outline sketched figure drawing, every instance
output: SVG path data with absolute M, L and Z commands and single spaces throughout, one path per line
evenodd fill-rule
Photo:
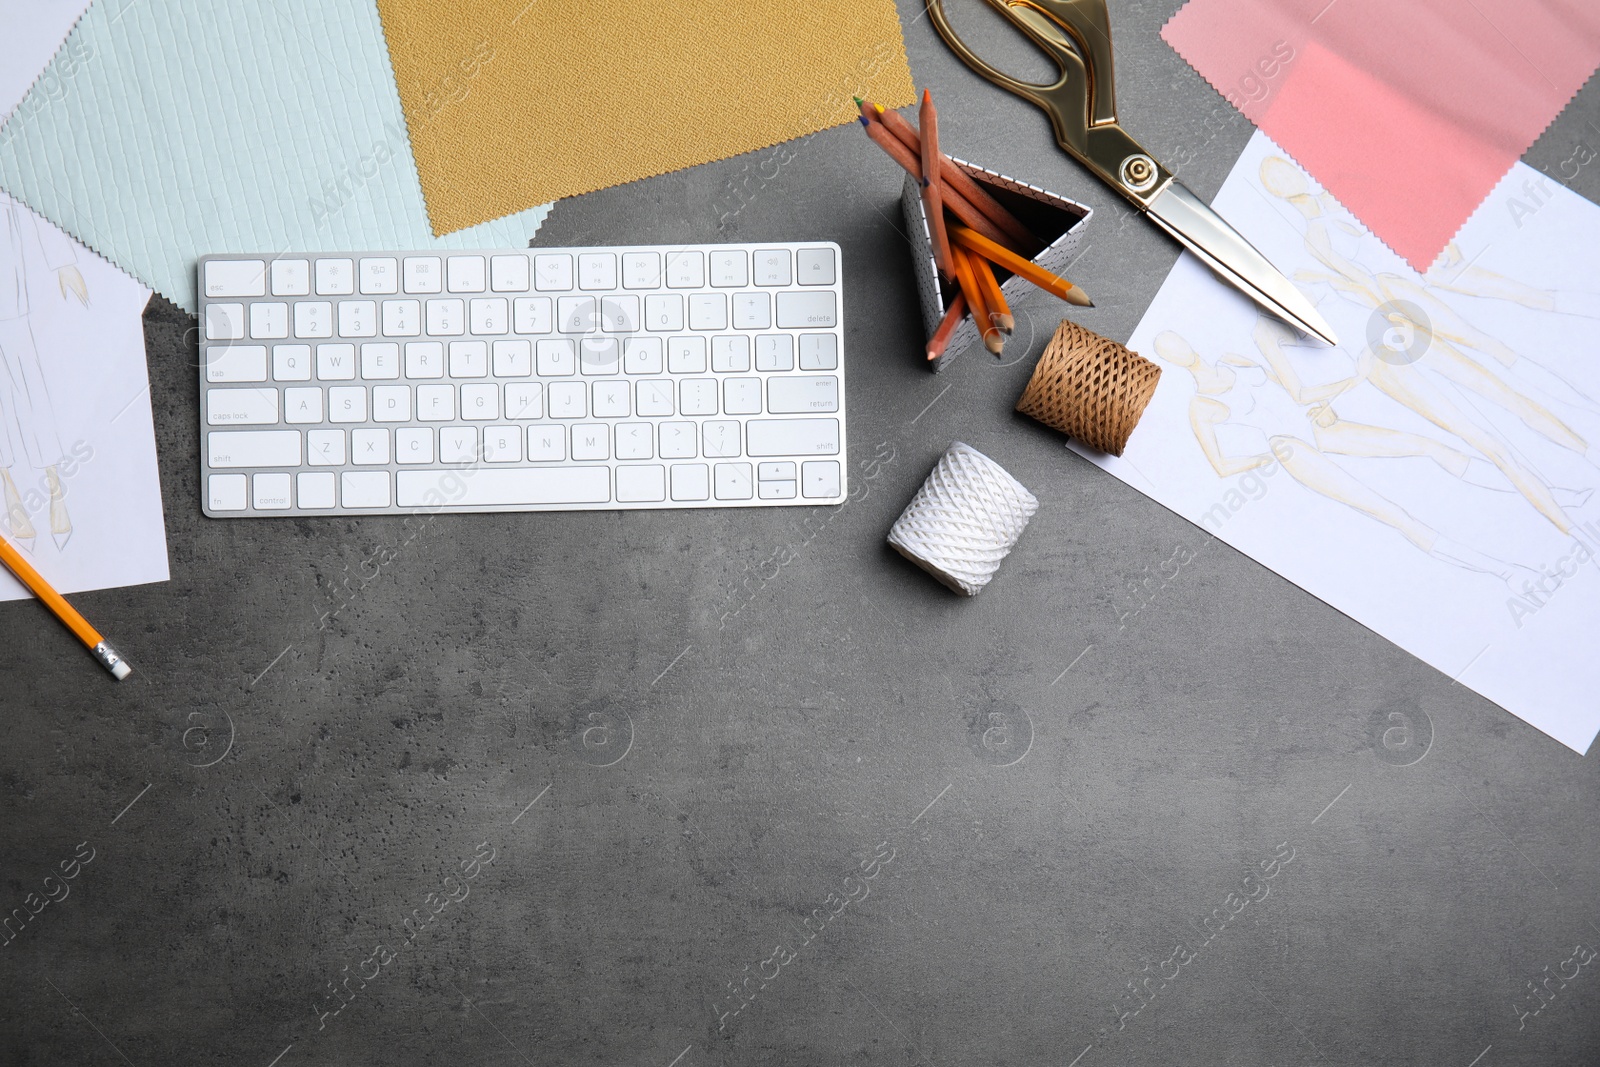
M 30 211 L 0 191 L 0 425 L 0 480 L 4 489 L 6 520 L 10 535 L 30 547 L 37 533 L 17 485 L 19 476 L 36 485 L 38 478 L 26 472 L 41 472 L 49 497 L 49 518 L 52 537 L 59 548 L 64 548 L 73 531 L 58 470 L 64 451 L 60 430 L 29 316 L 45 299 L 75 299 L 81 307 L 89 304 L 89 294 L 70 241 L 53 228 L 39 225 Z M 53 284 L 29 284 L 28 252 L 35 252 L 53 275 Z

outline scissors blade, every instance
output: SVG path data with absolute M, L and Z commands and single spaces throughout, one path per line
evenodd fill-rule
M 1226 280 L 1264 308 L 1303 332 L 1311 334 L 1336 347 L 1337 337 L 1312 303 L 1243 236 L 1180 182 L 1172 181 L 1149 202 L 1148 216 Z

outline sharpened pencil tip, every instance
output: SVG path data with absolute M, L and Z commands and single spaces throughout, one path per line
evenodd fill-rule
M 857 107 L 859 108 L 864 104 L 863 98 L 857 96 L 853 96 L 852 98 Z
M 1093 302 L 1082 289 L 1080 286 L 1074 285 L 1072 289 L 1068 290 L 1065 298 L 1071 303 L 1077 306 L 1091 308 L 1095 306 Z

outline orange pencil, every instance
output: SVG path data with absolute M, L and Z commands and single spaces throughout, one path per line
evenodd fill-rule
M 1093 303 L 1079 286 L 1044 269 L 986 237 L 964 226 L 951 226 L 951 235 L 958 244 L 1065 300 L 1078 306 L 1093 307 Z
M 38 598 L 89 649 L 92 655 L 120 682 L 131 673 L 131 668 L 91 625 L 58 593 L 6 539 L 0 537 L 0 559 Z
M 918 150 L 906 146 L 904 142 L 892 135 L 881 122 L 873 121 L 864 114 L 859 120 L 869 136 L 921 184 L 924 176 L 920 160 L 916 154 Z M 945 207 L 966 225 L 997 243 L 1003 244 L 1010 239 L 979 212 L 953 186 L 942 187 L 942 198 Z
M 1008 334 L 1014 329 L 1014 319 L 989 262 L 980 256 L 971 256 L 968 261 L 973 270 L 977 284 L 983 294 L 993 325 L 997 327 Z
M 955 330 L 966 315 L 968 309 L 964 294 L 957 292 L 935 332 L 929 340 L 927 346 L 927 359 L 931 361 L 943 354 Z
M 979 334 L 985 345 L 993 353 L 999 356 L 1003 347 L 1003 334 L 993 325 L 981 291 L 978 287 L 971 263 L 971 254 L 958 243 L 951 248 L 960 284 Z
M 984 217 L 1007 235 L 1006 240 L 1031 253 L 1043 244 L 1013 215 L 948 156 L 941 153 L 940 175 L 948 189 L 955 189 Z M 863 113 L 882 122 L 889 131 L 915 152 L 920 152 L 921 134 L 899 113 L 874 104 L 870 100 L 858 101 Z
M 921 116 L 923 135 L 920 148 L 920 160 L 923 172 L 923 201 L 926 211 L 935 261 L 939 268 L 948 277 L 953 274 L 945 221 L 937 137 L 937 118 L 929 92 L 925 89 L 921 109 Z

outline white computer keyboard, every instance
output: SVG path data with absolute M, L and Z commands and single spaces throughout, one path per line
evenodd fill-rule
M 841 503 L 847 493 L 840 249 L 831 243 L 404 252 L 207 256 L 200 262 L 202 498 L 211 517 L 806 505 Z

